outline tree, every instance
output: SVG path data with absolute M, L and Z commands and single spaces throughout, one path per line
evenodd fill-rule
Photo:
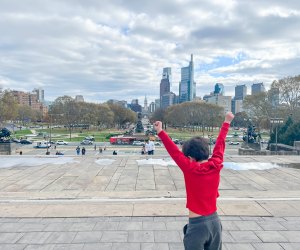
M 203 132 L 204 126 L 212 128 L 220 123 L 220 119 L 223 108 L 213 104 L 204 103 L 204 102 L 195 101 L 193 102 L 186 102 L 168 107 L 167 111 L 166 109 L 165 119 L 168 123 L 174 126 L 185 127 L 193 131 L 201 126 Z
M 268 93 L 264 92 L 263 92 L 253 95 L 246 96 L 243 103 L 243 107 L 247 114 L 249 118 L 251 118 L 256 125 L 260 128 L 262 124 L 269 124 L 269 122 L 265 122 L 270 120 L 274 115 L 273 114 L 273 108 L 270 102 L 269 103 Z
M 296 122 L 298 123 L 295 123 L 290 126 L 289 127 L 284 135 L 284 137 L 282 139 L 284 144 L 290 145 L 292 146 L 294 145 L 294 141 L 300 141 L 300 122 Z
M 271 88 L 277 88 L 279 89 L 280 103 L 285 104 L 286 104 L 291 114 L 296 115 L 296 111 L 299 111 L 300 97 L 300 75 L 292 77 L 286 77 L 277 81 L 273 81 Z
M 18 110 L 18 106 L 17 102 L 12 94 L 10 90 L 5 90 L 0 97 L 0 123 L 6 120 L 15 120 L 15 119 L 17 116 Z
M 120 128 L 127 123 L 133 123 L 137 121 L 137 116 L 135 112 L 126 108 L 123 107 L 123 106 L 116 104 L 109 103 L 108 105 L 114 115 L 114 124 L 117 125 L 118 128 Z
M 233 126 L 238 127 L 246 127 L 248 126 L 248 122 L 249 118 L 246 112 L 242 111 L 244 112 L 239 112 L 235 114 L 234 120 L 232 122 Z
M 114 114 L 111 110 L 107 104 L 98 104 L 96 108 L 96 122 L 99 127 L 99 128 L 104 127 L 109 127 L 113 124 L 114 118 Z

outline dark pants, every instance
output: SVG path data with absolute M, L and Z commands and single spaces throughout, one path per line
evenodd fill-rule
M 216 212 L 211 215 L 207 216 L 202 216 L 194 218 L 189 218 L 189 223 L 183 227 L 184 236 L 184 244 L 185 250 L 222 250 L 222 225 L 217 213 Z
M 154 155 L 154 150 L 149 150 L 148 153 L 148 155 Z

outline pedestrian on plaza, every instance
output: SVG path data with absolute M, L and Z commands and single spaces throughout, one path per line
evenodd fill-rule
M 85 156 L 86 151 L 85 147 L 83 147 L 81 151 L 83 156 L 84 154 Z
M 155 146 L 153 141 L 148 139 L 146 142 L 145 147 L 145 149 L 148 154 L 148 155 L 152 155 L 154 154 Z
M 230 111 L 225 115 L 225 119 L 216 142 L 211 158 L 209 158 L 209 148 L 208 141 L 201 137 L 195 137 L 183 143 L 182 152 L 162 128 L 162 121 L 155 121 L 154 127 L 163 144 L 170 155 L 182 171 L 184 176 L 187 198 L 186 206 L 189 211 L 189 218 L 188 223 L 183 227 L 184 236 L 183 243 L 186 250 L 218 250 L 222 249 L 222 229 L 221 222 L 218 216 L 216 203 L 219 195 L 218 190 L 220 179 L 220 172 L 223 167 L 223 161 L 225 146 L 225 139 L 234 116 Z
M 94 146 L 94 150 L 96 151 L 97 147 L 96 148 L 96 143 Z
M 145 144 L 144 146 L 143 144 L 141 152 L 142 155 L 146 154 Z
M 76 151 L 77 155 L 80 155 L 80 148 L 81 147 L 77 146 Z
M 99 147 L 99 153 L 102 153 L 103 150 L 102 147 Z

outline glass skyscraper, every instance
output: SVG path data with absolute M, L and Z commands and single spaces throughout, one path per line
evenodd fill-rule
M 189 64 L 189 66 L 181 68 L 181 80 L 179 86 L 179 101 L 180 103 L 188 101 L 192 101 L 196 96 L 196 84 L 194 81 L 194 72 L 193 55 L 191 55 L 191 60 Z

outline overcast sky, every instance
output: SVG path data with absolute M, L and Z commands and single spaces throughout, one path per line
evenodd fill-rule
M 86 101 L 103 102 L 109 99 L 114 99 L 130 101 L 137 97 L 142 105 L 146 94 L 148 103 L 159 97 L 159 87 L 163 67 L 172 67 L 172 92 L 178 94 L 181 67 L 187 66 L 190 59 L 190 54 L 194 53 L 195 79 L 197 86 L 197 96 L 202 97 L 212 91 L 216 82 L 224 83 L 226 95 L 233 95 L 235 84 L 246 84 L 250 94 L 250 85 L 255 82 L 263 82 L 268 89 L 273 80 L 300 74 L 300 0 L 266 0 L 262 1 L 232 0 L 156 0 L 20 0 L 0 0 L 0 87 L 28 91 L 41 86 L 45 91 L 45 99 L 52 100 L 59 96 L 68 95 L 74 97 L 79 94 L 83 95 Z

